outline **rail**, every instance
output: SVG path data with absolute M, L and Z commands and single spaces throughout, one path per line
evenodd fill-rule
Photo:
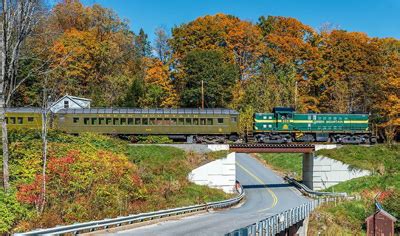
M 235 197 L 227 200 L 211 202 L 203 204 L 171 209 L 163 210 L 152 212 L 118 217 L 116 218 L 100 220 L 82 223 L 76 223 L 71 225 L 59 226 L 53 228 L 43 229 L 37 229 L 33 231 L 22 233 L 18 233 L 14 235 L 60 235 L 68 233 L 76 234 L 86 232 L 92 232 L 98 230 L 102 230 L 110 228 L 115 227 L 157 219 L 173 216 L 180 215 L 203 210 L 224 208 L 232 206 L 238 203 L 245 197 L 245 193 L 240 183 L 237 189 L 238 195 Z
M 226 236 L 256 236 L 275 235 L 299 223 L 308 217 L 313 210 L 320 205 L 326 202 L 336 201 L 335 197 L 330 198 L 319 198 L 290 209 L 282 212 L 265 218 L 255 223 L 233 231 L 224 235 Z

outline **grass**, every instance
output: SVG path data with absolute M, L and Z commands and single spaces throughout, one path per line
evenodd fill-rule
M 381 174 L 398 172 L 400 169 L 400 145 L 394 145 L 390 147 L 386 145 L 380 144 L 369 147 L 361 146 L 345 146 L 339 149 L 321 150 L 317 151 L 317 155 L 326 156 L 336 160 L 341 161 L 348 164 L 353 167 L 358 168 L 370 170 Z
M 312 214 L 311 218 L 310 231 L 311 234 L 318 234 L 318 232 L 336 232 L 342 235 L 364 235 L 366 230 L 364 219 L 375 211 L 374 204 L 374 198 L 379 192 L 383 193 L 379 200 L 383 205 L 384 209 L 396 217 L 400 216 L 400 181 L 400 145 L 389 146 L 383 145 L 375 145 L 370 147 L 360 146 L 345 146 L 339 149 L 323 150 L 319 150 L 317 154 L 329 157 L 344 162 L 355 168 L 367 169 L 372 171 L 372 175 L 358 178 L 343 182 L 329 188 L 325 191 L 346 192 L 353 195 L 359 195 L 362 199 L 358 201 L 343 202 L 336 205 L 330 204 L 320 208 Z M 397 223 L 396 230 L 400 231 L 400 224 Z M 321 235 L 330 235 L 324 233 Z
M 269 153 L 265 154 L 259 154 L 259 158 L 264 161 L 264 162 L 275 170 L 284 174 L 287 175 L 291 176 L 297 179 L 301 179 L 302 177 L 302 154 L 286 153 L 278 153 L 272 154 Z

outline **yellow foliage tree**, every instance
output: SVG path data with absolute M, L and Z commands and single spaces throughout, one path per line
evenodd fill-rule
M 173 86 L 170 76 L 168 65 L 165 65 L 161 60 L 154 58 L 143 58 L 144 76 L 144 80 L 146 87 L 157 91 L 157 87 L 161 89 L 160 93 L 149 93 L 143 98 L 142 103 L 145 106 L 168 107 L 176 107 L 178 100 L 178 96 Z M 158 96 L 161 95 L 161 97 L 156 98 L 153 96 Z

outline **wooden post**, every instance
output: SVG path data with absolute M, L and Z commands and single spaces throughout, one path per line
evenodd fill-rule
M 201 84 L 201 93 L 202 105 L 202 109 L 204 109 L 204 82 L 202 79 Z

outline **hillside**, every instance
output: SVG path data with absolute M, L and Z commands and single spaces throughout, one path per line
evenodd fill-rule
M 35 131 L 19 131 L 10 133 L 10 166 L 12 190 L 8 195 L 0 189 L 0 233 L 20 231 L 41 227 L 46 227 L 130 214 L 224 199 L 228 197 L 224 192 L 201 186 L 195 185 L 187 181 L 186 175 L 194 168 L 201 164 L 223 156 L 225 153 L 213 153 L 206 155 L 190 153 L 171 147 L 152 146 L 134 147 L 123 141 L 109 137 L 87 133 L 80 136 L 73 136 L 54 131 L 49 132 L 49 153 L 47 169 L 46 199 L 43 212 L 40 214 L 41 201 L 40 195 L 42 183 L 41 168 L 42 164 L 40 135 Z
M 322 207 L 313 214 L 310 227 L 310 234 L 316 234 L 319 232 L 334 232 L 340 230 L 349 235 L 360 235 L 366 230 L 364 222 L 367 217 L 375 211 L 373 198 L 380 192 L 382 192 L 379 199 L 385 209 L 397 218 L 400 218 L 400 145 L 386 146 L 388 145 L 375 145 L 371 147 L 355 146 L 346 146 L 340 149 L 324 150 L 317 151 L 317 154 L 329 157 L 349 164 L 353 167 L 371 170 L 373 175 L 354 179 L 341 183 L 326 189 L 326 191 L 345 192 L 354 195 L 358 195 L 362 198 L 358 201 L 345 202 L 337 204 L 332 204 Z M 397 224 L 395 229 L 400 230 L 400 224 Z
M 365 228 L 364 222 L 365 218 L 374 212 L 374 205 L 373 198 L 380 192 L 382 192 L 380 199 L 385 209 L 396 217 L 400 219 L 400 145 L 386 146 L 388 145 L 375 145 L 370 147 L 349 145 L 338 149 L 324 150 L 320 150 L 315 154 L 326 156 L 343 162 L 348 164 L 352 167 L 370 170 L 374 174 L 367 176 L 343 182 L 323 191 L 346 192 L 353 195 L 358 195 L 362 198 L 357 201 L 345 202 L 334 204 L 330 204 L 322 207 L 312 214 L 310 225 L 310 235 L 316 235 L 320 233 L 323 235 L 335 235 L 339 232 L 343 235 L 361 235 Z M 302 159 L 300 154 L 262 154 L 258 157 L 274 169 L 284 174 L 291 175 L 298 179 L 301 179 Z M 397 230 L 400 230 L 400 224 L 397 224 Z

